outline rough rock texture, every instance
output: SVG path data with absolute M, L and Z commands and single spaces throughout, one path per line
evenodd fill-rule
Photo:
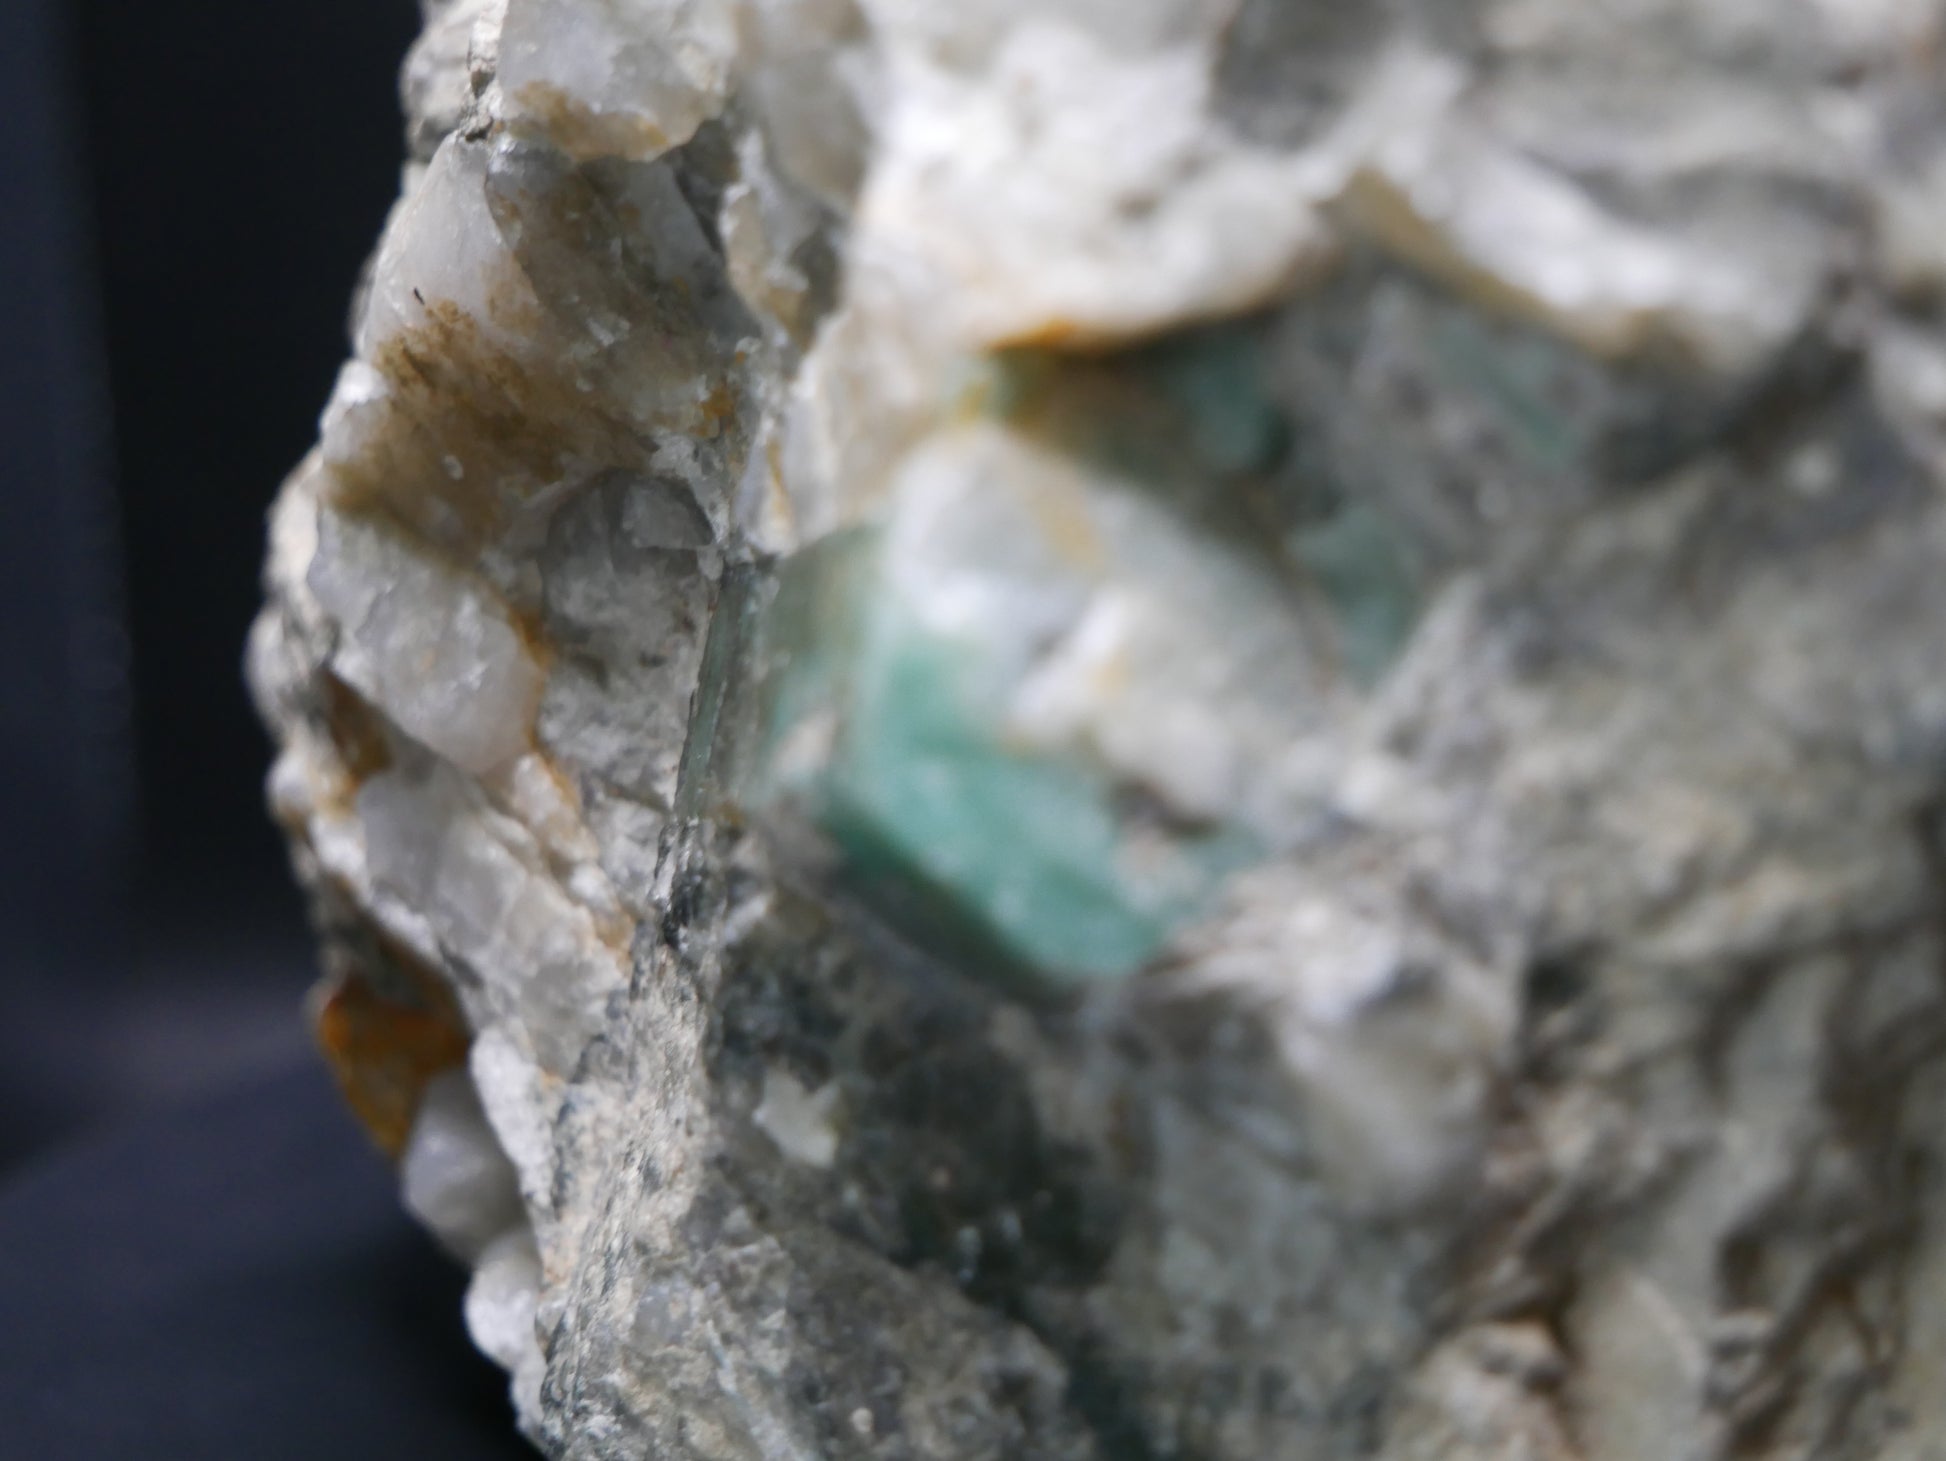
M 1946 327 L 1946 9 L 1936 0 L 965 0 L 442 0 L 405 67 L 412 161 L 355 314 L 355 354 L 277 508 L 250 673 L 282 748 L 270 784 L 324 939 L 319 1030 L 357 1111 L 401 1161 L 407 1203 L 477 1270 L 466 1318 L 556 1458 L 1626 1461 L 1946 1455 Z

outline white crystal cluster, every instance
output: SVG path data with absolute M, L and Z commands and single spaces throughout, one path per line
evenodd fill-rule
M 1946 329 L 1946 7 L 1934 0 L 1431 0 L 1351 5 L 1315 0 L 431 0 L 404 77 L 411 154 L 317 443 L 279 495 L 249 673 L 280 747 L 270 786 L 325 946 L 318 1028 L 353 1105 L 400 1160 L 406 1205 L 475 1271 L 466 1323 L 510 1376 L 522 1426 L 555 1457 L 1182 1459 L 1927 1458 L 1946 1432 L 1946 920 Z

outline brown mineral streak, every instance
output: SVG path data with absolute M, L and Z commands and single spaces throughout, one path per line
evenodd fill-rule
M 668 150 L 671 144 L 669 136 L 645 115 L 601 112 L 588 107 L 562 89 L 548 82 L 534 81 L 522 86 L 511 98 L 526 122 L 545 140 L 580 163 L 610 156 L 635 161 L 647 161 Z
M 701 434 L 707 437 L 714 437 L 735 421 L 738 404 L 737 399 L 727 382 L 717 382 L 701 401 L 699 409 L 706 428 Z
M 735 420 L 740 404 L 728 382 L 719 380 L 697 401 L 651 410 L 634 420 L 604 389 L 590 388 L 589 375 L 638 376 L 631 354 L 668 348 L 667 332 L 640 332 L 616 358 L 587 361 L 580 369 L 540 366 L 494 339 L 487 327 L 452 300 L 423 300 L 423 320 L 376 345 L 370 362 L 391 387 L 382 419 L 360 457 L 333 465 L 330 500 L 341 512 L 385 518 L 466 569 L 506 531 L 521 505 L 566 481 L 612 468 L 646 471 L 652 452 L 650 433 L 658 428 L 712 440 Z M 534 341 L 533 359 L 544 360 L 566 348 L 542 311 L 510 281 L 490 295 L 492 321 L 510 335 Z
M 310 1003 L 314 1033 L 348 1105 L 381 1149 L 395 1159 L 402 1153 L 426 1086 L 436 1076 L 464 1063 L 469 1044 L 462 1016 L 439 976 L 389 939 L 382 944 L 386 968 L 400 977 L 382 980 L 363 967 L 337 972 L 314 989 Z
M 572 382 L 533 368 L 487 338 L 480 324 L 450 300 L 429 302 L 423 324 L 380 343 L 371 362 L 393 388 L 383 426 L 360 459 L 336 466 L 334 504 L 345 512 L 383 515 L 463 563 L 473 559 L 506 528 L 508 508 L 559 482 L 573 466 L 564 438 L 586 441 L 603 464 L 640 464 L 647 452 L 625 424 L 595 409 Z
M 392 765 L 392 752 L 382 716 L 375 708 L 334 673 L 327 671 L 320 676 L 321 692 L 320 710 L 325 727 L 353 786 L 358 786 Z
M 993 342 L 990 348 L 996 351 L 1023 350 L 1073 351 L 1079 353 L 1092 353 L 1124 348 L 1127 342 L 1118 336 L 1106 334 L 1061 316 L 1050 316 L 1031 327 Z
M 1183 330 L 1243 318 L 1330 277 L 1343 261 L 1343 247 L 1334 239 L 1292 260 L 1282 273 L 1231 298 L 1207 302 L 1191 312 L 1171 312 L 1092 322 L 1057 313 L 984 336 L 979 343 L 984 352 L 1003 355 L 1009 352 L 1043 351 L 1056 355 L 1076 357 L 1108 357 L 1161 340 Z

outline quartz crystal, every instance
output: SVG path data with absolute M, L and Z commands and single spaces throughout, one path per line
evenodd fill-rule
M 508 1373 L 521 1427 L 556 1461 L 1352 1461 L 1837 1461 L 1946 1455 L 1946 559 L 1946 4 L 1939 0 L 952 0 L 431 0 L 404 74 L 410 155 L 315 447 L 278 496 L 249 674 L 280 749 L 269 786 L 321 933 L 317 1030 L 353 1108 L 400 1164 L 405 1205 L 474 1271 L 465 1322 Z

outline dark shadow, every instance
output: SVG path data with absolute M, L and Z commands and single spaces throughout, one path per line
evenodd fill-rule
M 399 1211 L 394 1175 L 344 1113 L 322 1072 L 306 1067 L 98 1139 L 28 1169 L 0 1195 L 0 1410 L 4 1455 L 172 1461 L 187 1457 L 426 1461 L 534 1457 L 515 1434 L 503 1376 L 470 1348 L 460 1320 L 464 1277 Z

